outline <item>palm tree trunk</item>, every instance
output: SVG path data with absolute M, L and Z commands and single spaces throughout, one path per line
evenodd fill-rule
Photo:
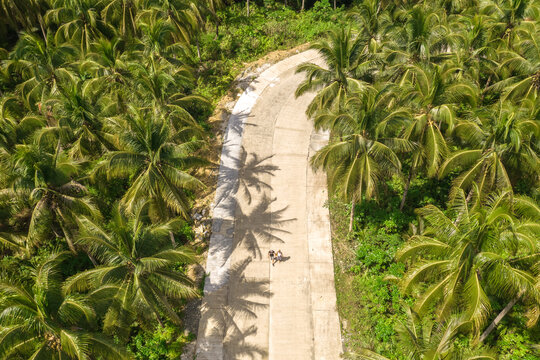
M 125 36 L 126 32 L 126 4 L 127 3 L 123 2 L 123 7 L 122 24 L 122 35 Z
M 250 14 L 250 0 L 246 0 L 247 16 L 251 15 Z
M 301 9 L 301 11 L 304 11 L 305 5 L 305 0 L 302 0 Z
M 473 189 L 471 189 L 468 194 L 465 200 L 465 203 L 467 206 L 472 197 L 473 193 Z M 459 213 L 455 221 L 454 220 L 454 225 L 458 226 L 457 225 L 460 221 L 464 213 L 463 211 Z
M 352 199 L 351 206 L 350 220 L 349 225 L 349 234 L 352 231 L 353 227 L 354 220 L 355 206 L 355 201 L 353 200 Z
M 338 0 L 334 0 L 334 3 L 333 4 L 334 6 L 333 7 L 335 11 L 337 7 L 336 1 Z
M 155 314 L 159 324 L 162 329 L 164 326 L 163 322 L 158 314 Z
M 176 244 L 174 235 L 171 230 L 170 232 L 169 230 L 169 234 L 171 241 L 173 247 L 176 247 Z
M 484 341 L 489 335 L 497 326 L 500 322 L 508 313 L 512 308 L 519 300 L 523 294 L 523 291 L 522 291 L 503 308 L 503 309 L 481 335 L 479 339 L 480 343 Z
M 196 40 L 196 44 L 198 59 L 201 60 L 201 54 L 199 40 L 197 35 Z
M 89 251 L 85 250 L 85 252 L 91 261 L 94 267 L 97 267 L 98 265 L 97 261 L 95 259 L 90 253 Z
M 403 209 L 406 199 L 412 178 L 414 175 L 415 169 L 413 166 L 410 170 L 409 175 L 407 181 L 405 185 L 404 193 L 401 201 L 399 209 L 400 211 Z
M 42 14 L 38 14 L 38 18 L 40 27 L 44 40 L 45 44 L 47 44 L 47 37 L 44 28 L 43 23 L 43 19 L 41 15 Z

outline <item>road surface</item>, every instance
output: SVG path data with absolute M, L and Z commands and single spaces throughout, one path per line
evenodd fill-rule
M 326 178 L 322 172 L 314 173 L 309 165 L 309 157 L 328 141 L 328 135 L 314 132 L 312 122 L 307 119 L 305 110 L 315 94 L 307 94 L 296 99 L 294 93 L 305 74 L 295 74 L 296 67 L 306 61 L 319 62 L 317 52 L 310 50 L 288 58 L 274 65 L 260 75 L 239 99 L 229 120 L 224 142 L 213 214 L 213 231 L 210 243 L 201 319 L 197 343 L 197 360 L 269 359 L 274 360 L 339 360 L 342 347 L 333 276 L 333 262 L 328 209 L 324 205 L 327 199 Z M 267 255 L 269 249 L 282 250 L 285 261 L 272 266 Z

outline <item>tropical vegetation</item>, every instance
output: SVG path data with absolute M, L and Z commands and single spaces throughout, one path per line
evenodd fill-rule
M 178 359 L 185 345 L 195 336 L 184 331 L 183 310 L 187 301 L 201 296 L 200 285 L 188 274 L 206 245 L 203 241 L 193 245 L 192 210 L 208 184 L 207 169 L 217 166 L 211 159 L 212 125 L 207 121 L 216 103 L 225 94 L 245 64 L 273 50 L 298 46 L 337 26 L 344 13 L 327 2 L 291 4 L 210 0 L 111 0 L 1 0 L 0 13 L 0 359 Z
M 540 170 L 540 74 L 539 70 L 540 2 L 531 0 L 433 1 L 362 0 L 348 13 L 349 23 L 311 46 L 319 52 L 326 65 L 303 64 L 296 69 L 306 76 L 296 95 L 315 90 L 316 94 L 307 111 L 317 129 L 331 131 L 330 142 L 311 158 L 312 167 L 327 171 L 329 186 L 335 197 L 329 204 L 332 215 L 338 301 L 348 356 L 355 359 L 537 359 L 540 336 L 538 321 L 540 252 L 539 202 Z

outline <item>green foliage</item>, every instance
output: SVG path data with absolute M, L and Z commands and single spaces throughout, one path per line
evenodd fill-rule
M 166 324 L 162 327 L 158 326 L 152 331 L 140 330 L 132 339 L 128 345 L 129 349 L 134 354 L 135 359 L 148 360 L 169 360 L 178 359 L 182 353 L 183 346 L 193 340 L 194 334 L 188 334 L 180 333 L 178 328 L 171 324 Z
M 317 91 L 307 111 L 317 130 L 331 131 L 330 141 L 312 157 L 312 167 L 327 171 L 329 191 L 351 205 L 331 203 L 334 231 L 334 253 L 338 264 L 335 273 L 338 302 L 350 353 L 361 354 L 364 347 L 396 358 L 401 350 L 396 341 L 394 304 L 398 310 L 406 302 L 412 305 L 429 333 L 442 339 L 440 343 L 417 336 L 409 339 L 408 359 L 429 359 L 495 358 L 491 345 L 501 352 L 502 343 L 482 333 L 506 304 L 522 304 L 510 312 L 527 314 L 529 327 L 537 323 L 539 266 L 538 193 L 540 174 L 540 111 L 540 77 L 539 24 L 540 5 L 539 1 L 422 1 L 406 2 L 363 0 L 350 12 L 350 26 L 329 33 L 327 38 L 310 44 L 326 63 L 305 63 L 296 68 L 307 75 L 296 91 L 297 97 L 307 91 Z M 397 285 L 410 299 L 392 295 L 388 287 Z M 342 226 L 346 216 L 350 216 L 349 234 L 345 235 Z M 514 324 L 537 342 L 536 332 Z M 313 13 L 325 17 L 321 9 L 329 6 L 321 1 Z M 374 352 L 361 359 L 381 359 Z M 447 339 L 458 339 L 459 346 L 450 345 Z M 517 353 L 521 347 L 517 338 L 508 339 L 516 343 Z M 444 337 L 440 329 L 456 332 Z M 485 343 L 489 348 L 475 347 L 475 343 Z M 395 254 L 403 263 L 395 264 Z
M 202 64 L 197 91 L 216 102 L 227 91 L 231 84 L 242 68 L 244 63 L 252 61 L 271 51 L 290 48 L 311 41 L 333 29 L 338 28 L 344 22 L 345 12 L 341 9 L 333 10 L 327 0 L 316 2 L 313 8 L 300 13 L 278 3 L 273 3 L 267 6 L 250 5 L 250 17 L 246 16 L 245 11 L 242 4 L 234 4 L 218 12 L 221 23 L 218 36 L 210 31 L 200 36 L 201 59 L 196 62 Z M 196 47 L 191 50 L 196 52 Z
M 355 220 L 355 229 L 362 229 L 346 235 L 346 223 L 337 224 L 342 219 L 347 217 L 347 206 L 336 199 L 329 202 L 334 232 L 334 244 L 336 260 L 336 283 L 338 306 L 341 318 L 346 320 L 348 326 L 343 330 L 350 350 L 366 347 L 387 355 L 397 355 L 396 336 L 396 326 L 405 319 L 404 307 L 408 300 L 403 297 L 395 281 L 389 278 L 401 278 L 405 269 L 404 265 L 395 262 L 395 254 L 404 241 L 400 234 L 411 217 L 398 211 L 388 211 L 374 202 L 364 202 L 357 208 Z M 351 255 L 346 249 L 355 249 Z
M 397 234 L 388 235 L 385 233 L 389 228 L 388 223 L 394 224 L 393 220 L 388 220 L 384 222 L 384 228 L 380 228 L 377 234 L 363 234 L 358 238 L 363 238 L 362 240 L 358 239 L 358 244 L 356 250 L 357 259 L 364 268 L 371 272 L 384 272 L 388 271 L 390 266 L 394 265 L 394 258 L 397 250 L 402 243 L 401 235 Z
M 528 332 L 522 329 L 514 327 L 501 326 L 499 330 L 499 338 L 496 344 L 501 356 L 500 360 L 534 360 L 538 359 L 537 354 L 534 354 L 531 348 L 532 343 Z

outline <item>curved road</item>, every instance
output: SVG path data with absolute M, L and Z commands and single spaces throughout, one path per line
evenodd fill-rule
M 207 263 L 207 273 L 197 347 L 197 360 L 245 359 L 298 360 L 308 359 L 331 360 L 340 358 L 341 344 L 333 276 L 333 263 L 328 209 L 324 207 L 327 196 L 325 174 L 313 172 L 309 166 L 309 157 L 327 142 L 328 135 L 315 133 L 304 112 L 315 94 L 308 94 L 297 99 L 293 93 L 305 75 L 295 73 L 295 68 L 304 61 L 317 62 L 317 52 L 307 51 L 284 60 L 274 65 L 260 75 L 239 99 L 229 120 L 223 148 L 213 216 L 213 229 Z M 285 261 L 272 266 L 266 256 L 270 248 L 283 251 Z

